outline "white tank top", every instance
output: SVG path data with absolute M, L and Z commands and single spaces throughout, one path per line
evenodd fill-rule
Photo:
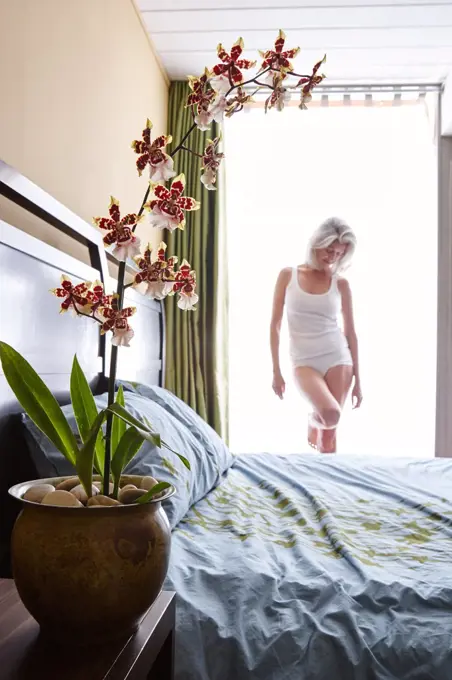
M 298 361 L 326 354 L 335 351 L 347 351 L 348 346 L 345 337 L 339 324 L 339 320 L 342 304 L 341 296 L 337 283 L 337 276 L 333 275 L 329 290 L 323 294 L 309 294 L 299 286 L 297 268 L 293 268 L 291 278 L 287 287 L 285 299 L 289 333 L 291 359 Z

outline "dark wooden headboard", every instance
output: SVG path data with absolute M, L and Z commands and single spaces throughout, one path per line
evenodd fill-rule
M 59 301 L 48 291 L 59 286 L 63 273 L 76 282 L 100 279 L 108 292 L 115 290 L 115 282 L 109 278 L 107 258 L 100 233 L 11 167 L 0 161 L 0 196 L 16 209 L 12 212 L 0 209 L 0 339 L 11 345 L 28 360 L 62 404 L 69 402 L 69 381 L 71 365 L 75 353 L 96 395 L 106 391 L 105 367 L 109 364 L 110 334 L 101 337 L 98 325 L 86 318 L 75 318 L 69 313 L 59 315 Z M 162 384 L 164 372 L 164 321 L 162 304 L 141 295 L 129 287 L 126 296 L 127 302 L 138 309 L 132 320 L 135 335 L 130 348 L 121 348 L 119 354 L 118 378 L 150 384 Z M 7 489 L 13 484 L 37 476 L 21 433 L 18 415 L 21 409 L 7 383 L 0 366 L 0 547 L 7 542 L 16 510 L 8 496 Z M 65 235 L 65 240 L 83 246 L 86 256 L 82 261 L 36 238 L 20 228 L 22 214 L 37 220 Z M 15 215 L 15 225 L 4 220 L 5 212 Z M 2 571 L 0 554 L 0 577 Z

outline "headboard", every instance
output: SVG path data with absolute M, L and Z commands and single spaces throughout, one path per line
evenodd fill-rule
M 109 293 L 115 290 L 115 281 L 110 278 L 107 257 L 100 232 L 80 218 L 11 167 L 0 160 L 0 199 L 13 206 L 14 225 L 3 219 L 5 213 L 0 202 L 0 339 L 11 345 L 27 359 L 62 404 L 69 402 L 69 379 L 73 357 L 75 353 L 96 395 L 106 391 L 105 367 L 109 365 L 110 335 L 100 336 L 99 325 L 84 317 L 75 318 L 69 313 L 59 315 L 59 301 L 48 290 L 59 286 L 62 274 L 69 275 L 74 282 L 100 279 Z M 129 287 L 126 292 L 126 301 L 138 309 L 132 320 L 135 334 L 131 348 L 120 348 L 117 378 L 162 386 L 164 371 L 164 321 L 162 304 L 141 295 Z M 6 491 L 11 485 L 37 476 L 22 435 L 18 415 L 21 409 L 7 383 L 0 366 L 0 551 L 9 541 L 9 536 L 17 511 Z M 21 229 L 22 216 L 30 217 L 65 235 L 65 240 L 83 246 L 85 257 L 82 261 L 38 239 Z M 0 553 L 0 577 L 4 570 Z

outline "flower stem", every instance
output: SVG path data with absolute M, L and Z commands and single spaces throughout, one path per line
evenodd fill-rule
M 77 306 L 77 304 L 74 300 L 73 305 L 75 311 L 78 316 L 83 316 L 91 319 L 94 320 L 100 324 L 102 324 L 102 321 L 95 316 L 94 313 L 87 314 L 79 310 Z
M 144 196 L 142 202 L 141 206 L 137 215 L 138 215 L 139 218 L 143 214 L 144 208 L 149 196 L 150 190 L 150 184 L 149 184 L 146 191 Z M 136 226 L 135 226 L 133 230 L 135 230 Z
M 111 442 L 113 421 L 114 415 L 108 411 L 106 422 L 105 453 L 103 481 L 103 494 L 109 496 L 109 491 L 112 452 L 111 449 Z M 110 368 L 108 382 L 108 405 L 112 406 L 115 400 L 115 388 L 117 368 L 118 350 L 118 346 L 112 344 L 111 349 Z M 126 262 L 120 262 L 119 265 L 117 290 L 118 298 L 118 308 L 122 310 L 124 294 L 124 285 Z
M 300 78 L 305 78 L 309 79 L 313 76 L 307 75 L 299 74 L 293 71 L 288 71 L 287 73 L 292 76 Z
M 108 412 L 106 422 L 105 451 L 105 455 L 103 475 L 103 495 L 109 495 L 109 489 L 111 469 L 111 460 L 113 452 L 111 450 L 111 444 L 113 420 L 114 417 L 112 413 Z M 115 387 L 117 370 L 118 352 L 118 346 L 112 344 L 111 351 L 110 366 L 108 380 L 108 405 L 112 406 L 115 400 Z M 119 262 L 117 291 L 119 311 L 123 308 L 124 294 L 126 288 L 131 284 L 125 285 L 126 262 Z M 178 145 L 171 154 L 173 158 L 180 150 L 184 149 L 184 144 L 196 127 L 194 122 Z M 144 213 L 144 208 L 149 196 L 151 188 L 150 183 L 145 193 L 137 216 L 140 217 Z M 137 228 L 135 224 L 133 231 Z
M 189 148 L 184 145 L 180 145 L 180 150 L 183 150 L 188 152 L 200 158 L 204 158 L 203 154 L 200 154 L 193 151 Z
M 242 88 L 249 84 L 253 83 L 257 83 L 257 79 L 269 71 L 272 70 L 270 66 L 258 72 L 256 75 L 251 78 L 247 80 L 237 84 L 233 84 L 227 92 L 226 91 L 225 97 L 227 98 L 233 90 L 238 88 Z
M 191 134 L 196 127 L 195 123 L 192 124 L 192 125 L 184 136 L 181 141 L 175 149 L 171 152 L 170 156 L 173 157 L 183 148 L 185 142 Z

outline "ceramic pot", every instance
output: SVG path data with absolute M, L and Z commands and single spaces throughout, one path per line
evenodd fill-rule
M 174 487 L 170 487 L 163 496 L 144 504 L 137 504 L 94 507 L 59 507 L 26 501 L 21 498 L 32 485 L 46 483 L 56 485 L 68 477 L 58 477 L 31 481 L 13 486 L 9 492 L 24 505 L 13 529 L 11 545 L 13 575 L 18 592 L 23 604 L 40 625 L 42 633 L 72 644 L 97 643 L 128 636 L 135 632 L 142 618 L 159 594 L 167 573 L 170 553 L 171 528 L 160 502 L 175 493 Z M 123 475 L 121 484 L 139 484 L 141 477 Z

